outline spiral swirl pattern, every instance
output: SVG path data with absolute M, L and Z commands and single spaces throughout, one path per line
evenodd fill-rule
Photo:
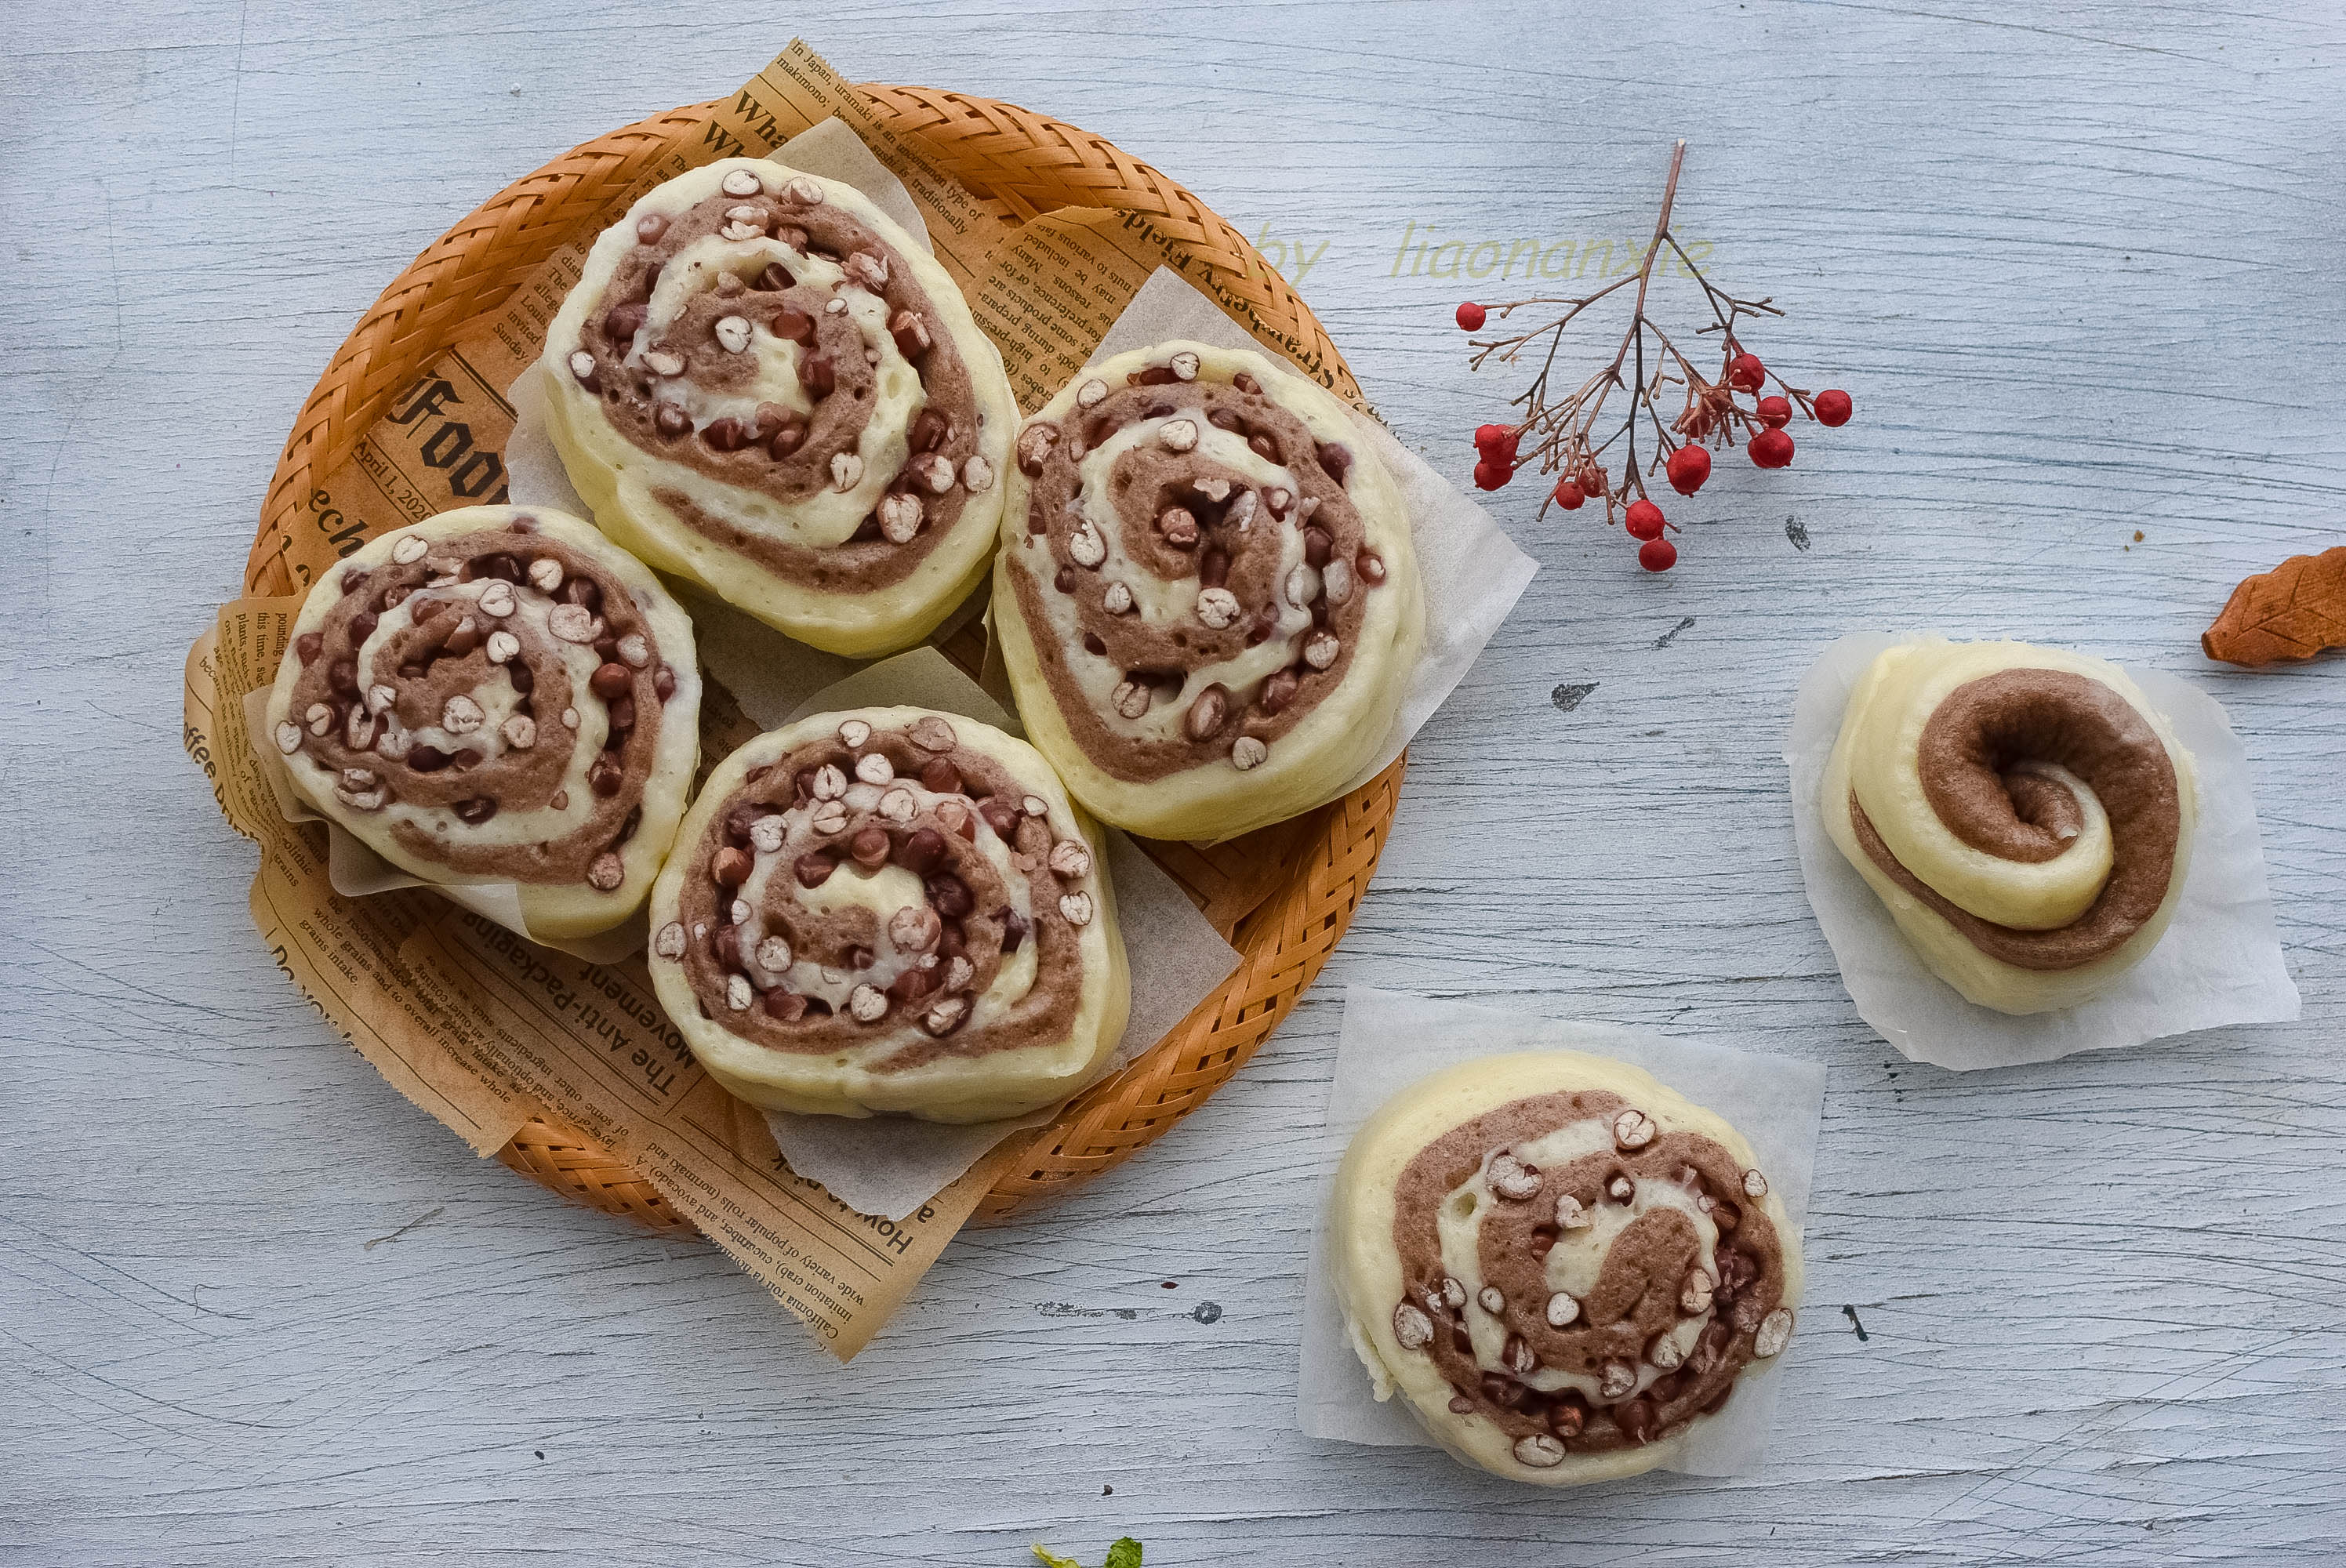
M 1117 825 L 1158 837 L 1225 837 L 1294 815 L 1338 793 L 1386 738 L 1423 636 L 1421 591 L 1401 494 L 1340 402 L 1259 354 L 1172 341 L 1110 359 L 1080 375 L 1026 425 L 1019 439 L 996 570 L 994 618 L 1006 668 L 1035 740 L 1086 805 Z
M 1887 649 L 1866 672 L 1852 695 L 1823 785 L 1827 825 L 1837 845 L 1887 903 L 1903 932 L 1930 966 L 1970 1000 L 2013 1013 L 2076 1004 L 2110 985 L 2157 942 L 2171 916 L 2188 870 L 2198 802 L 2193 764 L 2164 720 L 2121 670 L 2099 659 L 2014 643 L 1961 645 L 1929 639 Z
M 1121 1036 L 1127 1005 L 1126 962 L 1099 846 L 1041 759 L 1021 742 L 964 717 L 896 707 L 818 716 L 752 741 L 715 770 L 683 830 L 679 850 L 653 892 L 653 975 L 661 1001 L 705 1065 L 740 1096 L 770 1108 L 858 1115 L 891 1110 L 945 1122 L 985 1121 L 1048 1105 L 1078 1088 Z
M 651 574 L 584 523 L 558 513 L 494 505 L 454 511 L 372 541 L 311 588 L 268 704 L 270 738 L 306 799 L 394 863 L 431 881 L 516 883 L 535 935 L 586 935 L 616 925 L 640 904 L 674 835 L 698 748 L 699 685 L 689 622 Z
M 951 277 L 903 229 L 853 188 L 763 160 L 731 158 L 689 172 L 650 191 L 599 239 L 549 331 L 544 358 L 550 431 L 572 480 L 607 531 L 658 567 L 690 578 L 789 634 L 830 651 L 859 657 L 892 651 L 921 638 L 982 578 L 1002 509 L 1002 473 L 1017 416 L 997 351 L 977 328 Z
M 1372 1372 L 1399 1386 L 1433 1434 L 1469 1461 L 1514 1478 L 1556 1484 L 1627 1473 L 1667 1461 L 1696 1420 L 1724 1407 L 1746 1367 L 1780 1353 L 1790 1334 L 1799 1282 L 1797 1245 L 1769 1183 L 1733 1129 L 1633 1068 L 1600 1058 L 1552 1053 L 1484 1059 L 1439 1075 L 1397 1096 L 1355 1137 L 1339 1177 L 1335 1213 L 1340 1291 Z

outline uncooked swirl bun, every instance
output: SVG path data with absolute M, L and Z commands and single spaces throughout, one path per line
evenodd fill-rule
M 1332 798 L 1372 759 L 1388 734 L 1423 641 L 1423 599 L 1402 494 L 1335 397 L 1258 354 L 1174 341 L 1115 357 L 1082 372 L 1025 426 L 1007 494 L 994 597 L 994 626 L 1028 732 L 1080 800 L 1104 819 L 1137 832 L 1167 839 L 1224 838 L 1288 818 Z
M 1821 806 L 1831 840 L 1875 891 L 1927 966 L 1970 1001 L 2011 1014 L 2073 1006 L 2107 989 L 2157 944 L 2172 917 L 2186 878 L 2198 808 L 2193 759 L 2137 687 L 2117 667 L 2098 658 L 2013 642 L 1966 645 L 1929 638 L 1889 648 L 1867 669 L 1852 693 L 1821 787 Z
M 790 636 L 837 654 L 868 657 L 917 643 L 982 580 L 1001 514 L 1003 472 L 1017 414 L 997 351 L 975 324 L 950 274 L 854 188 L 763 160 L 730 158 L 689 172 L 650 190 L 597 239 L 547 336 L 548 428 L 572 481 L 605 530 L 658 568 L 693 580 Z
M 372 540 L 311 586 L 267 706 L 270 736 L 301 796 L 390 861 L 434 883 L 515 883 L 531 934 L 554 940 L 586 936 L 615 927 L 641 905 L 680 820 L 698 754 L 699 682 L 690 623 L 651 572 L 585 523 L 556 511 L 484 505 L 447 513 Z
M 860 1116 L 885 1111 L 954 1123 L 993 1120 L 1053 1104 L 1083 1086 L 1122 1036 L 1128 1005 L 1127 969 L 1098 839 L 1040 757 L 1024 743 L 974 720 L 912 707 L 821 714 L 751 740 L 712 771 L 652 895 L 652 972 L 658 1000 L 713 1077 L 740 1097 L 771 1109 Z
M 1383 1400 L 1397 1387 L 1430 1433 L 1461 1460 L 1506 1478 L 1553 1486 L 1634 1474 L 1674 1459 L 1700 1420 L 1724 1407 L 1746 1368 L 1780 1353 L 1790 1337 L 1802 1278 L 1797 1237 L 1743 1138 L 1726 1122 L 1626 1064 L 1576 1053 L 1546 1052 L 1482 1058 L 1436 1074 L 1393 1096 L 1355 1135 L 1338 1174 L 1331 1217 L 1334 1279 L 1354 1345 Z

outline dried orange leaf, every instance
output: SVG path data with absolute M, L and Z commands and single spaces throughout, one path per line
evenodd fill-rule
M 2238 585 L 2223 611 L 2202 636 L 2203 651 L 2211 658 L 2249 667 L 2310 658 L 2328 648 L 2346 647 L 2346 546 L 2338 546 L 2316 555 L 2292 556 L 2270 573 L 2249 577 Z

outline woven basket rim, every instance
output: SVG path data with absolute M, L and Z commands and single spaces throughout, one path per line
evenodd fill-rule
M 1074 1100 L 1033 1134 L 973 1217 L 998 1221 L 1025 1203 L 1063 1193 L 1129 1157 L 1200 1105 L 1240 1067 L 1300 1000 L 1347 926 L 1381 855 L 1406 762 L 1405 753 L 1369 784 L 1320 810 L 1323 820 L 1281 884 L 1239 921 L 1231 936 L 1242 962 L 1222 986 L 1156 1044 Z M 272 480 L 246 574 L 248 593 L 270 575 L 275 521 L 372 425 L 387 377 L 381 358 L 416 367 L 456 340 L 586 219 L 562 214 L 576 191 L 618 185 L 682 134 L 699 129 L 713 101 L 655 115 L 583 143 L 495 193 L 423 249 L 382 291 L 337 351 L 301 409 Z M 1091 133 L 1001 101 L 927 87 L 858 85 L 895 131 L 923 139 L 947 170 L 1023 220 L 1056 206 L 1099 206 L 1149 212 L 1274 324 L 1283 316 L 1324 353 L 1342 395 L 1361 401 L 1341 355 L 1306 305 L 1239 231 L 1181 186 Z M 497 1153 L 505 1165 L 574 1199 L 663 1228 L 691 1229 L 648 1181 L 581 1130 L 541 1115 Z M 442 296 L 474 285 L 472 310 L 446 310 Z

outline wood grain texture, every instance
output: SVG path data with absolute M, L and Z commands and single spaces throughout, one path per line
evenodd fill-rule
M 755 21 L 630 1 L 209 6 L 132 0 L 100 25 L 66 6 L 12 13 L 0 73 L 0 827 L 10 852 L 0 950 L 15 989 L 0 1133 L 0 1558 L 76 1563 L 547 1559 L 1012 1565 L 1037 1537 L 1091 1556 L 1128 1529 L 1157 1563 L 1639 1563 L 1724 1555 L 1774 1563 L 2337 1561 L 2346 1520 L 2346 804 L 2338 663 L 2253 675 L 2207 665 L 2195 639 L 2239 577 L 2345 537 L 2346 449 L 2332 395 L 2345 278 L 2346 24 L 2317 8 L 1713 4 L 1651 6 L 809 5 Z M 250 867 L 178 748 L 178 659 L 234 578 L 279 441 L 317 370 L 384 280 L 482 195 L 586 136 L 746 77 L 796 27 L 852 76 L 954 85 L 1056 112 L 1175 172 L 1249 234 L 1303 249 L 1296 278 L 1397 430 L 1458 477 L 1511 383 L 1469 376 L 1448 307 L 1491 287 L 1392 273 L 1405 223 L 1463 240 L 1625 237 L 1647 222 L 1669 136 L 1693 141 L 1678 229 L 1791 312 L 1755 339 L 1762 355 L 1855 394 L 1859 417 L 1773 475 L 1728 462 L 1685 519 L 1681 568 L 1647 579 L 1586 512 L 1534 529 L 1528 495 L 1498 509 L 1545 569 L 1478 668 L 1423 736 L 1378 885 L 1317 993 L 1248 1070 L 1181 1130 L 1060 1208 L 956 1242 L 896 1325 L 844 1369 L 709 1247 L 638 1235 L 474 1160 L 329 1037 L 252 940 L 242 906 Z M 1293 1430 L 1294 1344 L 1341 985 L 1352 979 L 1804 1055 L 1832 1068 L 1809 1240 L 1812 1288 L 1768 1471 L 1730 1483 L 1661 1475 L 1563 1498 L 1523 1497 L 1428 1453 L 1317 1443 Z M 1800 891 L 1778 747 L 1800 668 L 1840 632 L 1871 626 L 2063 640 L 2192 677 L 2227 704 L 2257 769 L 2269 865 L 2305 1020 L 1980 1075 L 1908 1065 L 1856 1020 Z

